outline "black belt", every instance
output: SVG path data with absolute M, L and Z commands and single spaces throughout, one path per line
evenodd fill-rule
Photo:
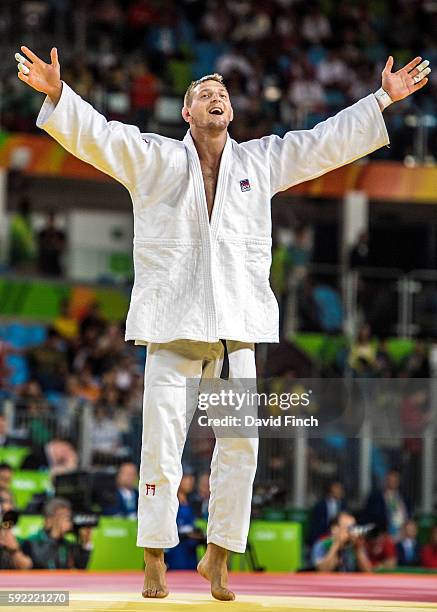
M 222 379 L 227 380 L 229 379 L 229 359 L 226 340 L 220 340 L 222 343 L 224 347 L 224 354 L 222 368 L 220 375 L 221 380 Z

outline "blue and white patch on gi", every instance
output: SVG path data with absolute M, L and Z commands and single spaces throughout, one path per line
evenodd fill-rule
M 247 179 L 240 180 L 240 188 L 242 192 L 248 191 L 251 190 L 249 179 L 245 178 Z

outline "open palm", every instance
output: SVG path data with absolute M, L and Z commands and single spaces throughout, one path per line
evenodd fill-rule
M 389 57 L 382 73 L 382 87 L 390 96 L 393 101 L 398 101 L 403 99 L 426 85 L 428 81 L 427 75 L 431 70 L 425 66 L 421 68 L 422 57 L 417 57 L 402 68 L 396 72 L 392 72 L 393 65 L 394 61 L 392 56 Z M 424 77 L 417 82 L 414 78 L 420 75 Z
M 28 48 L 22 45 L 21 49 L 28 59 L 24 63 L 29 70 L 29 74 L 25 75 L 23 72 L 18 72 L 18 78 L 36 90 L 47 95 L 51 95 L 61 88 L 60 69 L 60 65 L 58 59 L 57 49 L 53 47 L 50 54 L 51 60 L 51 64 L 47 64 Z

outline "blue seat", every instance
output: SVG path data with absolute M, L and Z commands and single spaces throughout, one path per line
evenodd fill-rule
M 6 357 L 6 362 L 7 366 L 11 369 L 11 374 L 9 375 L 8 382 L 12 385 L 18 385 L 26 383 L 29 379 L 29 374 L 27 361 L 24 356 L 15 354 L 11 354 Z
M 28 334 L 27 339 L 28 337 L 29 346 L 33 346 L 44 343 L 46 339 L 47 335 L 47 328 L 42 325 L 33 325 L 28 327 Z

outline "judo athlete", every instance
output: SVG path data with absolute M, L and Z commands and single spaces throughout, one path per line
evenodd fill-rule
M 384 107 L 415 92 L 427 83 L 428 63 L 417 57 L 398 72 L 392 72 L 393 60 L 390 56 L 382 73 L 382 88 L 307 131 L 290 131 L 283 137 L 272 135 L 238 144 L 227 133 L 234 111 L 221 75 L 209 75 L 189 85 L 181 113 L 189 128 L 182 142 L 150 133 L 141 134 L 137 127 L 107 120 L 61 80 L 57 49 L 51 50 L 51 63 L 47 64 L 25 46 L 20 48 L 25 57 L 17 54 L 19 79 L 47 95 L 36 122 L 69 152 L 113 177 L 127 187 L 133 203 L 135 280 L 126 327 L 126 338 L 148 346 L 145 376 L 143 431 L 138 519 L 138 546 L 144 547 L 145 571 L 143 597 L 166 597 L 167 591 L 163 551 L 178 544 L 176 517 L 178 508 L 177 491 L 182 476 L 181 457 L 187 430 L 187 413 L 195 409 L 186 402 L 186 379 L 223 378 L 255 379 L 255 343 L 278 343 L 278 305 L 268 283 L 271 260 L 271 198 L 276 193 L 358 159 L 390 142 L 382 115 Z M 256 468 L 258 439 L 243 437 L 217 438 L 211 464 L 207 550 L 197 569 L 211 583 L 212 596 L 225 601 L 236 596 L 227 588 L 227 553 L 245 551 L 250 516 L 252 487 Z

